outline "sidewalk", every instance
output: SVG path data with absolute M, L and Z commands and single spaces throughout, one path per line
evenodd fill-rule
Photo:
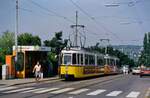
M 0 86 L 7 86 L 20 85 L 24 84 L 35 83 L 35 78 L 27 78 L 23 79 L 14 79 L 4 80 L 0 80 Z M 57 76 L 53 76 L 55 77 L 44 78 L 40 80 L 41 82 L 53 80 L 59 79 L 59 77 Z

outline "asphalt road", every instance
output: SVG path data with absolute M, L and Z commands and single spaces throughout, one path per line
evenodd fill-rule
M 43 82 L 27 84 L 23 85 L 6 87 L 0 87 L 0 98 L 146 98 L 146 94 L 147 96 L 149 92 L 148 89 L 150 89 L 150 77 L 146 77 L 140 78 L 139 76 L 135 75 L 115 75 L 111 76 L 106 76 L 89 79 L 85 79 L 73 81 L 69 81 L 57 80 Z

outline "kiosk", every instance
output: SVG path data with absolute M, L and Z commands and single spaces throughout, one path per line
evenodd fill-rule
M 43 75 L 44 77 L 48 77 L 49 76 L 49 72 L 51 69 L 48 58 L 48 54 L 51 50 L 51 48 L 49 47 L 32 46 L 18 46 L 17 48 L 14 45 L 13 47 L 13 54 L 8 56 L 7 54 L 6 59 L 6 63 L 9 67 L 9 74 L 12 76 L 14 76 L 18 78 L 29 78 L 34 76 L 34 74 L 32 72 L 34 66 L 37 62 L 38 60 L 42 66 L 43 71 Z M 17 62 L 16 64 L 14 57 L 15 59 L 16 53 L 16 49 L 17 49 L 18 56 Z

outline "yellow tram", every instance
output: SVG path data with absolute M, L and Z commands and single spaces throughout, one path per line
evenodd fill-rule
M 80 48 L 69 48 L 71 49 L 66 49 L 62 50 L 61 54 L 61 58 L 60 73 L 60 77 L 63 78 L 67 79 L 82 78 L 87 77 L 96 76 L 104 74 L 109 74 L 116 73 L 118 72 L 117 63 L 119 60 L 118 58 L 106 55 L 106 56 L 102 54 L 90 52 L 84 50 Z

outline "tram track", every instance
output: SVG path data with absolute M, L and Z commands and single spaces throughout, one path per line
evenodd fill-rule
M 61 88 L 65 88 L 72 87 L 76 89 L 72 89 L 75 90 L 85 88 L 99 84 L 103 85 L 106 84 L 107 84 L 116 80 L 118 80 L 122 78 L 122 75 L 118 75 L 114 76 L 108 76 L 104 77 L 106 76 L 102 77 L 102 80 L 100 76 L 99 79 L 101 80 L 95 81 L 99 78 L 92 79 L 92 80 L 78 81 L 74 83 L 68 85 L 62 86 L 61 87 Z M 53 95 L 47 98 L 49 98 L 55 97 L 61 95 L 61 93 L 59 94 Z M 72 90 L 69 91 L 70 93 L 71 91 Z
M 41 84 L 34 85 L 38 88 L 41 87 L 53 87 L 51 88 L 55 87 L 57 88 L 58 87 L 64 89 L 62 88 L 67 88 L 71 87 L 75 88 L 74 90 L 88 87 L 96 85 L 101 83 L 102 85 L 105 84 L 106 84 L 112 81 L 122 78 L 122 75 L 113 75 L 109 76 L 106 76 L 95 78 L 83 80 L 71 81 L 64 81 L 61 79 L 59 79 L 47 82 L 46 85 L 44 82 Z M 38 94 L 31 94 L 33 95 L 25 96 L 23 97 L 25 98 L 29 98 L 34 97 L 39 95 L 41 94 L 36 95 Z M 50 96 L 49 98 L 55 97 L 61 95 L 61 92 L 60 94 L 50 95 Z M 28 86 L 26 85 L 25 87 L 29 87 L 27 86 L 32 87 L 28 85 Z M 44 92 L 43 94 L 45 94 Z

